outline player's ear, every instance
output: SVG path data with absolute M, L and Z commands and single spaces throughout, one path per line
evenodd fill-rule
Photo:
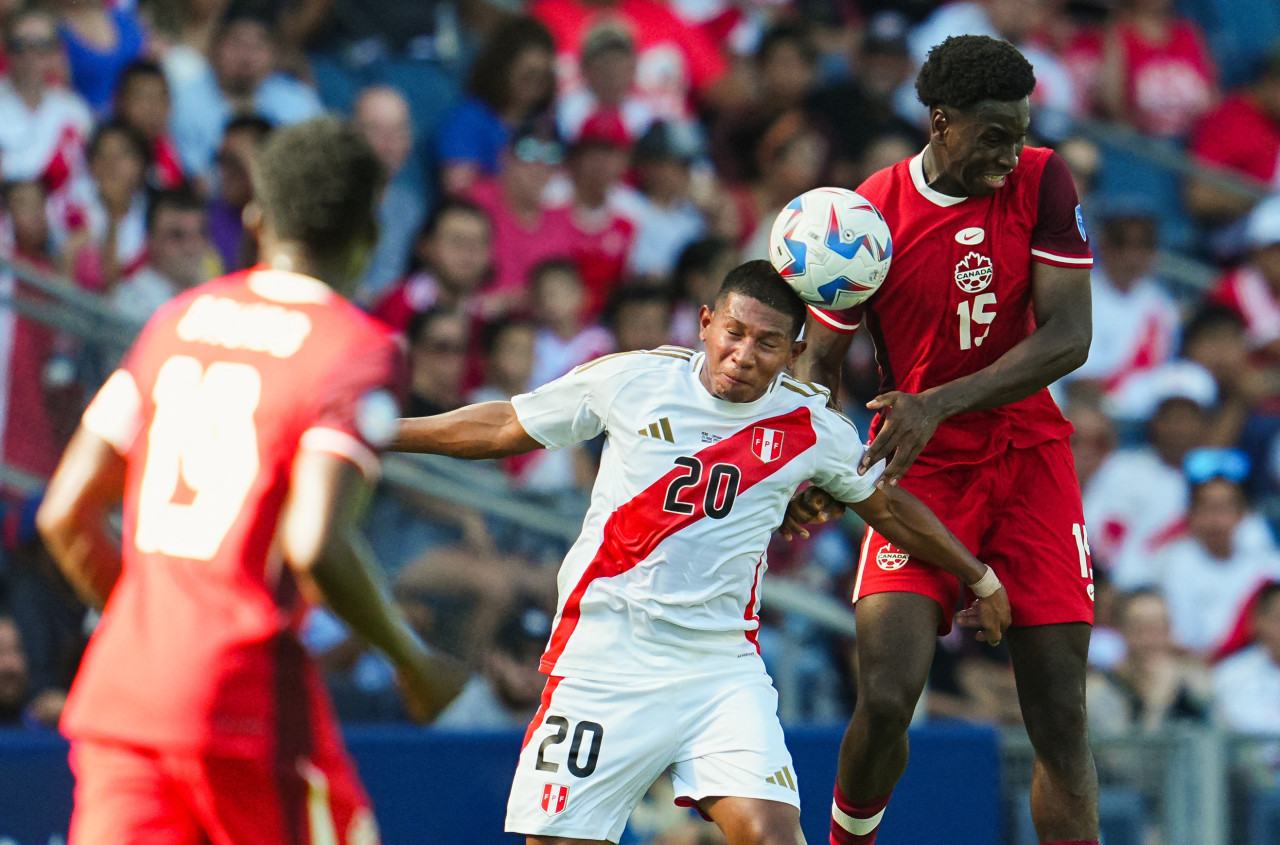
M 704 341 L 706 340 L 706 332 L 712 320 L 713 315 L 713 311 L 705 305 L 700 306 L 699 318 L 700 326 L 699 338 Z
M 935 107 L 932 111 L 930 117 L 930 142 L 945 145 L 945 132 L 950 126 L 950 119 L 946 111 L 941 107 Z
M 793 371 L 798 359 L 807 347 L 807 341 L 803 340 L 797 340 L 792 343 L 789 359 L 787 366 L 788 370 Z

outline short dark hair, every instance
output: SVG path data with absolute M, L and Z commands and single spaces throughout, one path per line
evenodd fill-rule
M 500 112 L 509 105 L 511 69 L 521 54 L 530 49 L 540 49 L 555 55 L 555 45 L 551 34 L 543 24 L 533 17 L 519 16 L 502 23 L 492 32 L 474 63 L 466 86 L 472 94 Z M 535 105 L 534 112 L 540 112 L 550 107 L 554 94 L 554 83 L 549 88 L 544 101 Z
M 1226 328 L 1239 332 L 1245 331 L 1246 325 L 1243 319 L 1233 310 L 1225 306 L 1217 305 L 1211 305 L 1200 308 L 1188 321 L 1182 333 L 1180 354 L 1185 355 L 1190 346 L 1204 336 Z
M 166 211 L 189 212 L 205 212 L 205 206 L 194 192 L 185 188 L 177 188 L 155 192 L 151 197 L 146 214 L 146 229 L 148 233 L 152 231 L 161 212 Z
M 1036 86 L 1033 67 L 1017 48 L 1007 41 L 981 35 L 962 35 L 949 37 L 931 49 L 915 83 L 918 99 L 929 108 L 945 106 L 966 110 L 983 101 L 1014 102 L 1029 96 Z
M 743 263 L 729 272 L 721 285 L 715 301 L 715 307 L 719 308 L 727 299 L 729 295 L 734 293 L 754 299 L 788 317 L 792 320 L 792 339 L 798 338 L 805 323 L 806 311 L 804 303 L 768 260 L 760 259 Z
M 570 275 L 578 281 L 579 285 L 585 287 L 581 272 L 578 264 L 568 258 L 560 257 L 550 257 L 537 263 L 528 271 L 527 282 L 529 289 L 533 290 L 540 286 L 545 278 L 552 273 L 561 273 Z
M 355 238 L 372 238 L 375 233 L 375 205 L 386 176 L 384 167 L 363 136 L 334 117 L 321 117 L 275 131 L 258 151 L 252 169 L 253 188 L 264 215 L 280 239 L 299 242 L 315 255 L 336 255 L 347 249 Z
M 805 61 L 811 64 L 816 63 L 819 56 L 810 27 L 803 22 L 791 20 L 777 23 L 765 31 L 755 52 L 755 62 L 760 65 L 768 61 L 775 50 L 784 45 L 791 44 L 798 50 Z
M 492 222 L 487 211 L 475 202 L 458 197 L 448 197 L 440 202 L 432 209 L 418 234 L 417 239 L 427 239 L 433 237 L 440 229 L 445 218 L 454 213 L 469 215 L 482 220 L 492 229 Z
M 141 59 L 128 64 L 121 72 L 117 80 L 115 92 L 118 97 L 135 78 L 155 78 L 160 80 L 168 91 L 168 82 L 160 65 L 152 60 Z
M 261 141 L 271 134 L 275 126 L 263 116 L 256 114 L 241 114 L 230 120 L 223 129 L 223 135 L 233 132 L 246 131 L 252 132 L 258 135 L 258 140 Z
M 111 119 L 98 125 L 91 136 L 86 146 L 86 158 L 91 161 L 97 154 L 105 140 L 109 135 L 115 134 L 123 136 L 133 149 L 135 153 L 145 166 L 150 166 L 152 156 L 150 145 L 145 136 L 136 128 L 117 119 Z
M 480 347 L 483 355 L 487 357 L 493 353 L 504 335 L 509 331 L 515 329 L 528 329 L 536 332 L 539 324 L 531 318 L 517 316 L 504 319 L 486 323 L 481 328 L 479 334 Z
M 465 322 L 467 318 L 463 313 L 449 308 L 434 306 L 413 316 L 408 325 L 405 332 L 405 337 L 411 347 L 421 342 L 422 337 L 433 323 L 443 319 L 461 319 Z M 471 331 L 469 323 L 467 327 L 468 335 Z
M 610 298 L 605 311 L 605 322 L 610 325 L 614 325 L 625 308 L 634 305 L 660 304 L 670 309 L 674 309 L 674 300 L 669 289 L 665 286 L 649 283 L 628 284 L 618 288 Z

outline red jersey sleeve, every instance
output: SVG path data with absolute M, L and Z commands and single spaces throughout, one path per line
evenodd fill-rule
M 1092 268 L 1093 260 L 1081 209 L 1071 174 L 1064 160 L 1056 153 L 1050 153 L 1041 175 L 1036 222 L 1031 234 L 1031 252 L 1033 260 L 1054 266 L 1072 268 Z
M 376 477 L 380 467 L 379 453 L 389 445 L 396 433 L 406 372 L 405 357 L 397 343 L 387 336 L 370 348 L 352 349 L 352 353 L 336 356 L 336 366 L 324 381 L 324 393 L 319 399 L 315 415 L 301 437 L 298 450 L 324 451 L 346 458 L 356 465 L 370 478 Z

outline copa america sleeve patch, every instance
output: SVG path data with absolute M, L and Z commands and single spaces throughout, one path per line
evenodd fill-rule
M 1077 204 L 1075 207 L 1075 216 L 1076 224 L 1082 240 L 1087 242 L 1088 238 L 1084 221 L 1081 205 Z
M 398 431 L 399 406 L 394 396 L 388 390 L 380 389 L 365 394 L 357 401 L 355 411 L 355 420 L 357 431 L 364 440 L 376 449 L 384 449 L 391 443 Z

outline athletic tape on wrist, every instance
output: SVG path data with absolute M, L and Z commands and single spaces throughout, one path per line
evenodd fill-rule
M 969 586 L 973 593 L 980 598 L 985 598 L 990 596 L 1000 589 L 1002 585 L 997 575 L 991 567 L 987 566 L 984 574 L 980 580 L 970 585 Z

